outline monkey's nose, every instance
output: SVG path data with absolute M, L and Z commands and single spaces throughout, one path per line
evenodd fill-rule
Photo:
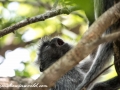
M 62 40 L 58 38 L 57 39 L 56 41 L 59 46 L 62 46 L 64 44 L 63 40 Z
M 61 39 L 59 38 L 55 38 L 51 40 L 51 46 L 54 46 L 52 47 L 57 46 L 58 46 L 58 47 L 63 45 L 64 43 L 65 42 Z

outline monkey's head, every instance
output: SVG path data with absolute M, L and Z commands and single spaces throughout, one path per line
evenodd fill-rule
M 61 57 L 68 51 L 72 48 L 71 47 L 68 43 L 65 43 L 62 39 L 55 37 L 57 38 L 50 39 L 47 37 L 44 38 L 43 39 L 42 37 L 40 46 L 39 51 L 38 58 L 38 62 L 40 65 L 39 70 L 40 68 L 41 73 L 42 72 L 45 70 L 56 61 Z

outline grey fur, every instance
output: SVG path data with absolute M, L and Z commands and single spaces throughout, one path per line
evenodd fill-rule
M 55 62 L 61 57 L 68 51 L 73 47 L 67 43 L 65 43 L 62 39 L 58 38 L 52 38 L 54 39 L 46 38 L 46 37 L 42 39 L 41 42 L 39 50 L 38 59 L 38 63 L 40 66 L 40 71 L 44 71 L 45 70 L 51 65 Z M 90 62 L 92 61 L 87 61 L 88 59 L 85 60 L 86 63 L 85 64 L 84 61 L 80 63 L 81 64 L 74 67 L 74 68 L 67 73 L 61 78 L 56 82 L 55 86 L 50 89 L 51 90 L 75 90 L 75 89 L 79 83 L 81 83 L 84 77 L 85 73 L 89 70 L 91 64 Z M 83 65 L 86 64 L 87 66 L 87 68 L 81 66 L 85 66 Z M 61 44 L 61 45 L 59 44 L 60 42 Z

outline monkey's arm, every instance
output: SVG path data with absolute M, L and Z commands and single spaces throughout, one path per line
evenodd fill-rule
M 109 60 L 112 53 L 112 47 L 111 43 L 106 43 L 108 44 L 103 44 L 99 46 L 98 51 L 97 53 L 93 64 L 85 77 L 83 81 L 76 89 L 76 90 L 80 90 L 85 86 L 97 75 L 99 75 L 97 74 L 101 71 L 99 70 L 103 70 L 102 69 L 108 61 L 108 58 Z
M 100 45 L 99 46 L 99 47 L 97 51 L 96 55 L 94 59 L 94 62 L 91 67 L 89 71 L 85 77 L 83 81 L 76 89 L 76 90 L 80 90 L 84 87 L 94 78 L 95 78 L 96 74 L 97 76 L 98 74 L 104 67 L 106 63 L 107 63 L 111 56 L 113 51 L 112 44 L 113 43 L 105 43 Z M 95 12 L 96 12 L 95 14 L 96 18 L 98 17 L 104 12 L 112 6 L 114 5 L 114 0 L 94 0 Z M 108 28 L 104 34 L 105 36 L 105 34 L 109 34 L 111 32 L 112 28 L 111 26 L 109 29 Z
M 51 39 L 49 38 L 45 38 L 41 39 L 41 43 L 39 48 L 38 61 L 39 67 L 41 72 L 42 72 L 48 68 L 54 63 L 67 52 L 72 48 L 71 45 L 63 41 L 62 39 L 58 38 L 54 37 L 56 38 Z M 87 71 L 89 70 L 91 64 L 90 62 L 92 61 L 88 60 L 91 58 L 87 58 L 86 60 L 87 61 L 81 64 L 80 63 L 80 67 L 79 66 L 75 66 L 73 69 L 68 72 L 56 82 L 55 86 L 50 89 L 51 90 L 75 90 L 75 89 L 79 83 L 81 83 Z M 87 67 L 88 68 L 83 68 L 83 66 Z M 81 70 L 82 68 L 84 70 Z M 81 67 L 81 69 L 79 68 Z

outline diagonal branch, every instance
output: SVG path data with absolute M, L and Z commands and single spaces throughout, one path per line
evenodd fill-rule
M 2 30 L 0 30 L 0 37 L 1 37 L 9 33 L 13 32 L 18 29 L 25 26 L 39 21 L 43 21 L 49 18 L 62 14 L 69 14 L 69 13 L 78 9 L 77 7 L 70 7 L 68 8 L 64 8 L 50 11 L 40 15 L 34 17 L 28 18 L 19 22 L 18 23 L 6 28 Z

